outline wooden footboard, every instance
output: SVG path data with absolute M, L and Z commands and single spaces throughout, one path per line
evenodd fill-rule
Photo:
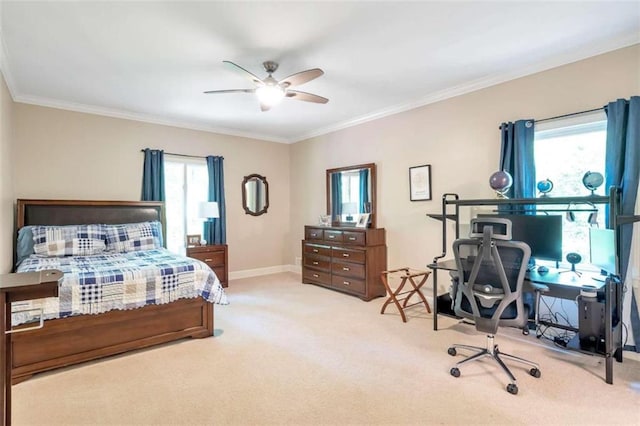
M 138 309 L 122 311 L 113 311 L 96 315 L 84 315 L 46 321 L 44 327 L 38 330 L 13 334 L 12 339 L 13 362 L 12 369 L 13 384 L 25 380 L 36 373 L 167 342 L 187 337 L 200 338 L 213 336 L 213 305 L 199 297 L 194 299 L 183 299 L 164 305 L 150 305 Z

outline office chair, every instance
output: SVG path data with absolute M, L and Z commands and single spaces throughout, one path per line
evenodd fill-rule
M 487 333 L 487 343 L 485 348 L 467 345 L 456 344 L 448 349 L 449 355 L 455 356 L 458 348 L 474 352 L 474 354 L 456 364 L 450 371 L 451 376 L 460 377 L 460 365 L 487 357 L 493 359 L 509 377 L 510 381 L 505 390 L 514 395 L 519 392 L 515 378 L 502 359 L 516 361 L 532 367 L 528 372 L 534 377 L 539 378 L 541 373 L 537 364 L 515 356 L 500 352 L 493 340 L 499 326 L 527 327 L 529 313 L 523 302 L 523 284 L 530 256 L 530 247 L 524 242 L 511 241 L 511 222 L 507 219 L 493 218 L 472 219 L 470 239 L 457 239 L 453 244 L 453 250 L 459 274 L 455 290 L 454 311 L 457 316 L 474 320 L 476 330 Z

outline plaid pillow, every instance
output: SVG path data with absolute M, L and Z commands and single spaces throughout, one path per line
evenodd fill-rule
M 127 252 L 162 248 L 161 225 L 157 220 L 152 222 L 146 222 L 130 224 L 114 225 L 105 225 L 106 229 L 106 250 L 110 252 L 122 253 Z
M 32 230 L 35 254 L 42 256 L 88 256 L 102 253 L 105 249 L 105 242 L 106 238 L 104 226 L 96 224 L 94 225 L 45 226 L 33 226 Z

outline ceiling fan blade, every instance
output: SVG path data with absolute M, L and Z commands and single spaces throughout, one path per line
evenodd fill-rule
M 300 85 L 322 76 L 324 73 L 321 69 L 317 68 L 297 73 L 289 76 L 280 81 L 279 84 L 283 87 L 290 87 Z
M 209 94 L 232 93 L 255 93 L 256 89 L 229 89 L 227 90 L 218 90 L 206 91 L 202 93 Z
M 228 61 L 223 61 L 223 65 L 224 64 L 230 69 L 236 72 L 238 71 L 242 72 L 243 75 L 248 78 L 252 81 L 257 85 L 259 86 L 263 85 L 263 84 L 262 80 L 255 75 L 249 71 L 238 65 L 232 62 Z
M 271 108 L 271 106 L 269 106 L 263 103 L 260 104 L 261 110 L 263 112 L 265 112 L 270 110 Z
M 328 99 L 317 95 L 299 91 L 291 90 L 287 90 L 286 97 L 302 101 L 325 104 L 329 101 Z

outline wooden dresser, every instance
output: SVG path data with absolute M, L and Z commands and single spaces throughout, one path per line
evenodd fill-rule
M 386 292 L 381 279 L 381 272 L 387 269 L 387 259 L 385 229 L 381 228 L 330 227 L 310 226 L 305 226 L 305 238 L 302 242 L 302 282 L 320 285 L 356 296 L 368 301 L 376 297 L 384 296 Z
M 191 246 L 187 247 L 187 256 L 205 262 L 215 273 L 223 287 L 228 287 L 228 257 L 227 244 L 223 245 L 215 245 Z

